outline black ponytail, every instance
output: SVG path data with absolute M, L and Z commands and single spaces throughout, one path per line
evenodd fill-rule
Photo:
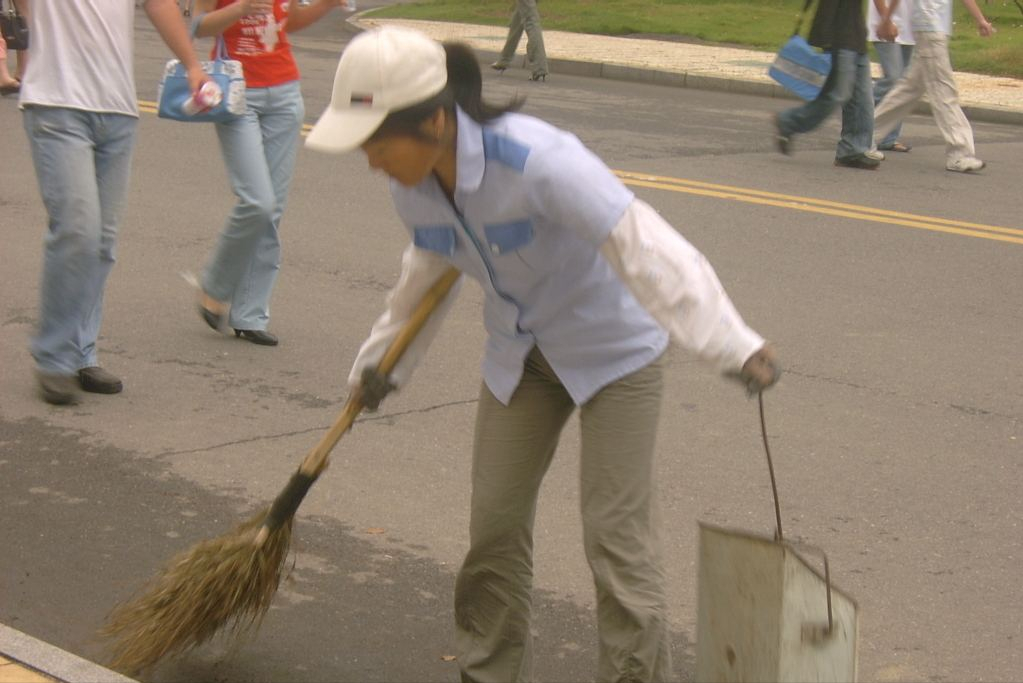
M 448 42 L 443 44 L 446 54 L 448 81 L 446 88 L 450 90 L 455 101 L 476 123 L 485 123 L 511 111 L 517 111 L 524 103 L 524 99 L 518 96 L 503 106 L 498 106 L 485 102 L 482 98 L 482 77 L 479 63 L 472 49 L 463 43 Z
M 494 105 L 482 100 L 482 76 L 479 63 L 470 47 L 463 43 L 447 42 L 442 44 L 446 53 L 447 83 L 441 92 L 425 101 L 390 113 L 370 138 L 372 140 L 395 135 L 405 135 L 430 142 L 437 142 L 424 134 L 420 127 L 423 122 L 432 117 L 438 108 L 442 108 L 452 115 L 456 104 L 471 118 L 478 123 L 483 124 L 509 112 L 516 111 L 524 104 L 524 98 L 516 97 L 503 106 Z

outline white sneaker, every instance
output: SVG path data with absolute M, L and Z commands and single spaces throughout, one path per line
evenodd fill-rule
M 977 172 L 985 167 L 985 162 L 974 157 L 963 157 L 946 162 L 946 170 L 955 172 L 968 173 Z
M 884 153 L 875 148 L 864 152 L 864 156 L 870 159 L 877 161 L 884 161 L 885 157 Z

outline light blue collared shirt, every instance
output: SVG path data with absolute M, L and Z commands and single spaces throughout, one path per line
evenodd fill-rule
M 634 196 L 607 167 L 574 136 L 533 117 L 509 113 L 482 126 L 457 109 L 457 173 L 453 207 L 433 175 L 412 189 L 391 182 L 395 205 L 417 248 L 437 253 L 481 285 L 485 293 L 484 321 L 488 337 L 483 363 L 484 380 L 497 398 L 507 405 L 520 380 L 525 358 L 534 345 L 538 346 L 577 405 L 584 403 L 603 387 L 649 364 L 666 350 L 669 336 L 636 300 L 600 253 L 600 248 Z

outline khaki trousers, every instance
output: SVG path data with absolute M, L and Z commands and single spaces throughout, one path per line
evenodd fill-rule
M 528 681 L 532 678 L 531 608 L 533 529 L 539 486 L 552 460 L 561 430 L 576 406 L 542 355 L 535 347 L 526 361 L 523 377 L 508 407 L 500 403 L 484 385 L 481 391 L 474 440 L 469 551 L 456 581 L 455 606 L 458 659 L 463 681 L 492 682 Z M 585 552 L 596 587 L 599 646 L 598 681 L 662 681 L 672 677 L 665 594 L 653 481 L 654 448 L 662 391 L 662 364 L 660 360 L 604 388 L 580 409 L 581 436 L 580 489 Z
M 928 97 L 934 120 L 946 143 L 946 156 L 948 162 L 975 155 L 973 131 L 959 104 L 958 93 L 949 57 L 947 35 L 939 32 L 915 32 L 916 46 L 908 68 L 876 108 L 874 121 L 875 137 L 883 137 L 911 113 L 924 94 Z

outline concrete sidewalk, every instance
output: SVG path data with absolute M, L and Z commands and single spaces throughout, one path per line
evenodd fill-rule
M 0 624 L 0 683 L 135 683 L 131 679 L 11 628 Z
M 556 87 L 558 74 L 599 77 L 790 99 L 795 98 L 774 82 L 766 73 L 775 55 L 766 52 L 685 42 L 643 38 L 625 38 L 544 30 L 544 41 L 550 65 L 551 80 L 546 87 Z M 1023 125 L 1023 80 L 955 72 L 964 111 L 970 120 Z M 466 43 L 479 52 L 484 60 L 494 60 L 504 44 L 507 31 L 501 27 L 428 21 L 376 19 L 369 13 L 360 13 L 349 20 L 358 27 L 364 29 L 385 24 L 395 24 L 415 28 L 438 40 L 456 40 Z M 514 66 L 523 66 L 526 42 L 523 35 Z M 922 103 L 919 112 L 930 112 L 926 103 Z M 505 78 L 515 78 L 516 74 L 508 73 Z

